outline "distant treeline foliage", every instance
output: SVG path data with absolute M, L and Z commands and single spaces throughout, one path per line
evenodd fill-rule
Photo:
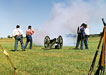
M 99 33 L 101 34 L 90 34 L 89 37 L 94 37 L 103 35 L 103 32 Z

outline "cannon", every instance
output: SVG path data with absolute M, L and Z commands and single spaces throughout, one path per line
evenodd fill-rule
M 44 45 L 45 49 L 51 49 L 54 45 L 55 49 L 62 49 L 63 43 L 63 39 L 61 35 L 59 36 L 57 37 L 59 38 L 55 38 L 50 40 L 50 37 L 48 36 L 47 35 L 44 39 Z

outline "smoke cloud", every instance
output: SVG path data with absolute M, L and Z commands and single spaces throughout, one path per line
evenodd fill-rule
M 75 45 L 76 41 L 76 37 L 72 37 L 74 36 L 72 35 L 76 35 L 76 31 L 78 26 L 79 26 L 83 23 L 84 23 L 88 24 L 89 30 L 90 28 L 90 33 L 99 32 L 101 31 L 98 31 L 102 29 L 102 26 L 100 29 L 99 24 L 101 24 L 101 21 L 100 21 L 102 17 L 106 17 L 106 11 L 104 11 L 104 8 L 106 8 L 106 2 L 103 0 L 99 1 L 101 0 L 87 0 L 89 1 L 85 0 L 69 0 L 65 3 L 55 3 L 52 9 L 52 15 L 50 19 L 46 22 L 46 24 L 40 28 L 39 29 L 35 29 L 36 33 L 36 35 L 34 37 L 34 41 L 36 45 L 41 45 L 41 47 L 44 43 L 44 38 L 46 35 L 50 36 L 51 39 L 56 38 L 60 35 L 62 35 L 64 41 L 63 41 L 65 46 L 68 46 Z M 72 36 L 66 36 L 70 34 L 71 34 Z M 96 30 L 95 28 L 96 26 Z

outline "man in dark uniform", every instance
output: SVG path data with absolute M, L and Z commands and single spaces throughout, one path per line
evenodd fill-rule
M 84 26 L 85 28 L 85 23 L 82 23 L 80 27 L 78 27 L 77 32 L 78 36 L 77 39 L 76 48 L 74 49 L 78 49 L 78 47 L 81 40 L 81 45 L 80 49 L 84 50 L 83 49 L 83 42 L 85 35 Z

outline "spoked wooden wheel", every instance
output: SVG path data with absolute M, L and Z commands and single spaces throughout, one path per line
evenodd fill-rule
M 49 48 L 50 46 L 50 37 L 48 36 L 47 35 L 44 39 L 44 46 L 45 48 Z
M 61 35 L 57 38 L 58 42 L 59 48 L 62 49 L 63 43 L 63 39 Z

